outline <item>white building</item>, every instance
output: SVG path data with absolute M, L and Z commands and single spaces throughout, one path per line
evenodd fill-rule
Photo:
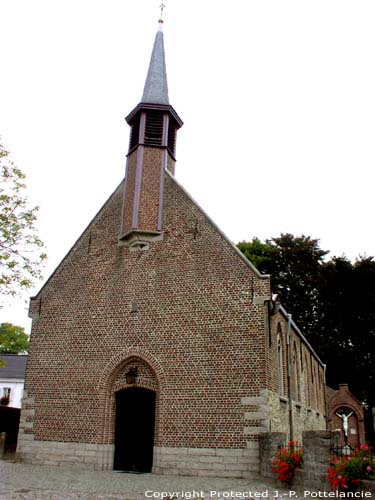
M 2 398 L 9 398 L 8 407 L 17 408 L 21 408 L 22 398 L 23 394 L 27 355 L 13 355 L 9 354 L 7 355 L 1 355 L 0 360 L 6 365 L 0 367 L 0 401 L 2 405 L 7 402 Z

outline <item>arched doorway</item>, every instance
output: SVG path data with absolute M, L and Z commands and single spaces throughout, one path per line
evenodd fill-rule
M 137 387 L 131 387 L 116 392 L 115 446 L 114 461 L 114 470 L 120 470 L 138 472 L 151 472 L 152 467 L 154 438 L 155 418 L 155 406 L 156 394 L 154 391 Z

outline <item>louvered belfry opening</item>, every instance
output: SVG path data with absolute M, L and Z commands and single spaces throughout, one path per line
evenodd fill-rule
M 146 116 L 145 133 L 144 142 L 145 146 L 163 146 L 163 131 L 164 117 L 164 113 L 160 111 L 152 111 L 148 111 Z
M 131 129 L 129 145 L 129 153 L 135 149 L 140 144 L 150 147 L 167 147 L 169 153 L 175 160 L 177 129 L 181 126 L 170 114 L 163 110 L 152 110 L 148 109 L 145 113 L 144 130 L 142 131 L 142 124 L 141 113 L 135 114 L 130 123 L 131 125 Z
M 170 153 L 174 158 L 175 156 L 176 144 L 177 126 L 174 120 L 172 118 L 169 122 L 168 133 L 168 139 L 167 141 L 168 149 Z
M 129 152 L 133 150 L 138 144 L 139 143 L 140 123 L 140 115 L 137 115 L 134 119 L 134 120 L 131 126 L 130 138 L 129 147 Z

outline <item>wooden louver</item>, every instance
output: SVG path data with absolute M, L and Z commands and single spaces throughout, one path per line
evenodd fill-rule
M 163 113 L 157 112 L 148 112 L 146 119 L 145 133 L 144 144 L 150 146 L 162 146 L 163 140 Z
M 139 141 L 140 118 L 141 117 L 138 117 L 140 116 L 136 117 L 133 123 L 132 122 L 130 137 L 129 151 L 130 151 L 138 145 Z

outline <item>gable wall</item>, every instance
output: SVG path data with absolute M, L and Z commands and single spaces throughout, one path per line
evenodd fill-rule
M 27 393 L 34 406 L 33 414 L 25 428 L 25 434 L 38 441 L 79 442 L 108 445 L 113 443 L 113 415 L 114 401 L 113 374 L 130 356 L 146 361 L 154 373 L 158 388 L 156 447 L 223 448 L 245 448 L 258 438 L 259 416 L 247 426 L 244 415 L 249 398 L 257 398 L 266 383 L 264 306 L 254 304 L 256 297 L 269 295 L 269 281 L 258 277 L 171 178 L 165 177 L 164 240 L 151 243 L 149 250 L 132 252 L 117 242 L 121 216 L 122 192 L 119 188 L 85 232 L 31 305 L 34 316 L 26 383 Z

